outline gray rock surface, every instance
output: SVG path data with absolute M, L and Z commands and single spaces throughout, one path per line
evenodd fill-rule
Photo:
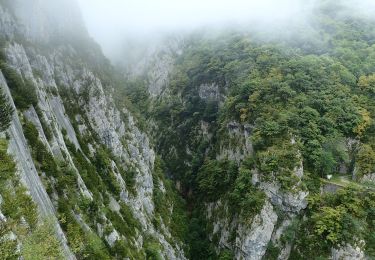
M 202 84 L 198 89 L 198 93 L 200 98 L 206 100 L 218 101 L 221 99 L 221 95 L 219 90 L 219 86 L 217 84 L 213 83 L 209 84 Z
M 370 182 L 375 183 L 375 173 L 371 173 L 373 174 L 368 174 L 363 176 L 361 180 L 361 182 Z
M 240 214 L 233 217 L 229 216 L 228 206 L 220 200 L 215 203 L 209 203 L 207 206 L 207 217 L 209 221 L 213 222 L 213 230 L 212 235 L 219 236 L 218 252 L 221 249 L 231 249 L 234 251 L 236 259 L 261 259 L 265 255 L 268 244 L 271 239 L 278 217 L 271 203 L 266 201 L 261 211 L 250 220 L 245 220 Z M 233 244 L 231 241 L 232 234 L 235 234 L 235 240 Z
M 253 145 L 251 141 L 252 126 L 248 124 L 241 124 L 235 121 L 231 121 L 226 124 L 228 138 L 223 138 L 222 144 L 220 146 L 220 152 L 216 157 L 218 160 L 227 159 L 238 162 L 253 154 Z
M 246 259 L 257 260 L 262 259 L 266 251 L 267 247 L 272 235 L 273 230 L 278 218 L 276 213 L 274 212 L 272 204 L 266 202 L 263 208 L 259 214 L 255 216 L 250 227 L 240 224 L 237 231 L 236 244 L 236 259 Z
M 271 202 L 275 205 L 279 206 L 286 212 L 298 213 L 301 210 L 307 208 L 307 198 L 308 192 L 306 191 L 288 192 L 284 192 L 280 190 L 280 186 L 277 182 L 269 183 L 264 183 L 260 183 L 260 188 L 266 193 L 267 197 L 269 197 Z
M 22 26 L 23 35 L 29 40 L 33 41 L 47 43 L 57 38 L 55 37 L 65 37 L 82 35 L 87 37 L 87 32 L 84 27 L 77 1 L 71 0 L 56 0 L 52 1 L 48 0 L 30 0 L 26 1 L 22 0 L 12 0 L 11 4 L 19 22 Z
M 22 127 L 17 113 L 15 112 L 12 123 L 8 131 L 10 136 L 9 147 L 9 153 L 12 154 L 17 164 L 17 169 L 21 177 L 21 179 L 29 190 L 30 194 L 37 205 L 40 213 L 43 218 L 51 219 L 54 223 L 57 236 L 61 242 L 64 254 L 67 259 L 75 259 L 75 256 L 71 252 L 67 244 L 67 240 L 58 223 L 55 210 L 51 201 L 39 177 L 33 162 L 28 145 L 24 136 Z M 10 92 L 2 73 L 0 73 L 0 86 L 12 101 L 12 99 Z M 12 106 L 15 108 L 14 102 L 11 102 Z
M 353 247 L 353 246 L 348 244 L 346 245 L 341 247 L 337 249 L 333 248 L 331 251 L 331 259 L 334 260 L 361 260 L 366 259 L 364 255 L 364 253 L 360 247 L 358 246 Z
M 14 35 L 18 30 L 18 27 L 14 19 L 10 13 L 10 12 L 6 10 L 4 6 L 0 6 L 0 34 L 7 37 L 11 39 L 13 39 Z
M 128 68 L 129 73 L 128 78 L 144 77 L 146 80 L 149 92 L 152 97 L 166 96 L 168 89 L 167 87 L 170 79 L 170 75 L 173 71 L 176 58 L 182 53 L 182 47 L 184 43 L 180 37 L 176 36 L 165 40 L 152 40 L 153 44 L 146 46 L 140 57 L 134 57 L 135 61 Z

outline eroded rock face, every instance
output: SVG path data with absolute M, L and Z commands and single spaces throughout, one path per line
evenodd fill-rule
M 30 0 L 26 1 L 22 0 L 12 0 L 10 2 L 16 16 L 17 16 L 18 22 L 21 26 L 22 35 L 27 39 L 37 42 L 48 42 L 57 38 L 66 37 L 75 37 L 80 36 L 87 37 L 87 32 L 83 25 L 83 22 L 79 10 L 78 3 L 73 0 L 56 0 L 52 1 L 44 0 Z
M 280 248 L 280 250 L 277 260 L 282 260 L 289 259 L 292 247 L 291 243 L 282 243 L 281 241 L 282 235 L 285 231 L 292 223 L 292 222 L 295 217 L 295 216 L 291 215 L 293 216 L 288 217 L 282 221 L 278 226 L 279 227 L 274 229 L 271 240 L 273 244 Z
M 38 206 L 41 217 L 50 219 L 54 224 L 57 236 L 61 243 L 64 255 L 68 259 L 75 259 L 75 258 L 67 244 L 66 238 L 62 230 L 57 221 L 55 209 L 40 179 L 29 150 L 28 145 L 24 136 L 21 123 L 17 113 L 15 113 L 11 124 L 8 131 L 10 137 L 9 144 L 9 152 L 14 158 L 17 163 L 17 171 L 21 178 L 21 180 L 30 191 L 30 195 Z M 9 98 L 14 109 L 16 109 L 7 84 L 1 72 L 0 73 L 0 87 Z
M 240 208 L 234 215 L 228 211 L 226 203 L 220 200 L 215 203 L 211 203 L 207 205 L 207 216 L 209 220 L 214 222 L 212 236 L 218 236 L 218 251 L 227 248 L 232 248 L 236 255 L 236 259 L 261 259 L 265 254 L 270 241 L 280 249 L 280 255 L 279 259 L 287 259 L 291 251 L 291 244 L 281 244 L 280 239 L 282 234 L 299 212 L 307 207 L 307 201 L 308 191 L 304 190 L 302 184 L 302 180 L 304 171 L 301 159 L 300 162 L 295 168 L 293 172 L 296 182 L 294 186 L 289 190 L 283 190 L 277 180 L 269 181 L 263 180 L 261 173 L 256 168 L 251 171 L 253 185 L 264 192 L 266 196 L 266 201 L 261 211 L 248 223 L 242 214 Z M 229 139 L 222 140 L 222 144 L 220 147 L 220 153 L 216 159 L 228 159 L 239 163 L 248 156 L 253 155 L 253 147 L 251 142 L 252 126 L 241 124 L 235 121 L 227 123 L 226 128 Z M 285 219 L 279 224 L 277 229 L 275 229 L 278 217 L 274 209 L 276 207 L 282 211 Z M 235 233 L 235 248 L 229 239 L 233 238 Z M 290 143 L 295 144 L 293 137 Z M 301 157 L 298 152 L 296 156 Z
M 215 157 L 219 160 L 226 159 L 234 161 L 239 162 L 246 158 L 247 156 L 251 156 L 254 152 L 253 145 L 250 138 L 252 133 L 252 126 L 248 124 L 241 124 L 235 121 L 231 121 L 226 124 L 228 137 L 224 138 L 220 146 L 220 153 Z
M 23 113 L 25 118 L 33 124 L 36 128 L 38 132 L 39 136 L 40 139 L 50 152 L 53 153 L 49 145 L 47 138 L 45 134 L 42 126 L 38 116 L 36 112 L 34 107 L 30 107 L 28 110 Z
M 278 217 L 271 203 L 266 201 L 261 211 L 250 220 L 245 219 L 240 214 L 230 217 L 228 209 L 228 205 L 220 200 L 215 203 L 209 203 L 207 206 L 208 212 L 207 219 L 213 222 L 213 229 L 212 236 L 219 236 L 218 250 L 231 248 L 235 254 L 236 259 L 262 259 L 266 251 L 277 221 Z
M 233 245 L 231 241 L 231 234 L 235 233 L 237 229 L 238 223 L 238 217 L 236 216 L 231 220 L 226 216 L 229 216 L 229 209 L 227 203 L 223 203 L 220 199 L 216 203 L 207 203 L 207 219 L 213 223 L 213 227 L 211 239 L 212 239 L 212 236 L 218 236 L 219 238 L 218 248 L 229 248 L 233 249 Z
M 213 101 L 218 101 L 221 99 L 221 95 L 219 90 L 219 86 L 217 84 L 213 83 L 209 84 L 201 84 L 203 85 L 199 86 L 198 91 L 199 97 L 204 100 Z
M 361 180 L 361 182 L 371 182 L 375 183 L 375 173 L 371 174 L 368 174 L 363 176 Z
M 334 260 L 361 260 L 366 259 L 364 255 L 364 253 L 360 247 L 358 246 L 353 247 L 353 246 L 348 244 L 344 246 L 337 249 L 333 248 L 331 252 L 331 259 Z
M 142 51 L 141 55 L 136 55 L 136 57 L 132 57 L 129 59 L 135 59 L 127 69 L 128 73 L 127 77 L 132 78 L 142 77 L 146 79 L 149 93 L 154 98 L 166 95 L 169 90 L 168 85 L 170 81 L 170 76 L 173 71 L 176 59 L 182 54 L 182 47 L 184 43 L 182 38 L 175 36 L 168 39 L 152 39 L 153 44 L 148 46 Z
M 261 182 L 260 187 L 265 193 L 272 203 L 272 204 L 277 205 L 285 212 L 297 213 L 303 209 L 307 208 L 307 199 L 308 193 L 307 191 L 285 192 L 281 191 L 279 183 L 274 182 L 270 183 L 265 183 Z
M 268 243 L 270 240 L 275 226 L 278 218 L 276 213 L 275 213 L 272 205 L 267 200 L 259 214 L 255 216 L 250 227 L 242 224 L 239 225 L 237 231 L 236 243 L 236 247 L 235 251 L 236 259 L 248 259 L 255 260 L 262 259 L 267 249 Z

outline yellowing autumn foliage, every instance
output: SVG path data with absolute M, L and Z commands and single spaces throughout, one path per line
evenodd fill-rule
M 360 110 L 360 114 L 362 118 L 361 124 L 360 122 L 354 129 L 353 132 L 357 134 L 359 138 L 360 137 L 361 137 L 369 126 L 370 126 L 372 120 L 370 114 L 366 109 L 362 108 Z

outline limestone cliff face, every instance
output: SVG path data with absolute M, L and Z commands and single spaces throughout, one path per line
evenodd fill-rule
M 104 221 L 88 220 L 80 210 L 73 213 L 77 221 L 84 229 L 97 234 L 111 247 L 118 241 L 125 241 L 142 256 L 146 241 L 149 237 L 159 245 L 159 254 L 166 259 L 185 259 L 181 243 L 173 237 L 161 218 L 162 228 L 156 228 L 153 223 L 155 216 L 155 208 L 153 197 L 155 189 L 163 189 L 163 182 L 155 187 L 153 178 L 155 153 L 146 134 L 137 127 L 137 122 L 126 107 L 118 108 L 113 98 L 113 86 L 103 84 L 101 78 L 84 58 L 79 58 L 79 54 L 73 46 L 61 41 L 43 50 L 39 47 L 40 41 L 47 45 L 52 39 L 59 40 L 58 35 L 85 32 L 80 20 L 79 12 L 70 1 L 58 1 L 52 4 L 48 1 L 16 1 L 8 6 L 0 5 L 0 34 L 6 38 L 5 54 L 6 65 L 16 71 L 23 81 L 29 81 L 35 86 L 38 102 L 37 107 L 30 106 L 27 110 L 15 114 L 8 132 L 10 139 L 9 151 L 16 159 L 18 172 L 38 207 L 41 217 L 52 218 L 66 258 L 75 259 L 74 253 L 69 247 L 66 236 L 60 227 L 58 220 L 57 206 L 60 198 L 56 191 L 47 191 L 46 183 L 54 183 L 53 178 L 46 177 L 44 173 L 39 171 L 32 157 L 31 151 L 23 132 L 22 124 L 26 121 L 32 122 L 38 132 L 38 138 L 52 155 L 56 161 L 63 162 L 73 170 L 77 183 L 77 196 L 82 200 L 94 201 L 99 204 L 99 209 L 108 208 L 123 218 L 119 212 L 123 204 L 130 209 L 131 213 L 140 225 L 132 236 L 120 230 L 116 230 L 115 223 L 107 216 L 106 210 L 99 210 L 98 215 Z M 109 189 L 98 198 L 105 196 L 110 198 L 109 202 L 97 198 L 87 184 L 87 180 L 82 177 L 74 150 L 81 152 L 86 163 L 93 165 L 98 149 L 106 148 L 113 155 L 108 163 L 110 167 L 108 174 L 112 175 L 119 190 L 119 196 Z M 0 86 L 12 100 L 11 88 L 0 72 Z M 128 180 L 123 172 L 133 172 L 134 183 L 130 192 Z M 56 4 L 65 10 L 73 10 L 67 16 L 61 12 L 57 15 Z M 28 44 L 21 43 L 15 40 L 20 34 Z M 77 109 L 72 112 L 72 106 Z M 11 8 L 16 11 L 10 13 Z
M 211 238 L 218 237 L 218 250 L 227 248 L 231 248 L 235 253 L 236 259 L 262 259 L 265 255 L 270 242 L 280 248 L 280 255 L 279 259 L 288 259 L 291 249 L 290 244 L 282 244 L 280 241 L 281 236 L 287 227 L 291 225 L 292 220 L 296 217 L 299 212 L 307 207 L 307 198 L 308 192 L 302 191 L 297 188 L 297 192 L 288 192 L 280 190 L 280 185 L 276 182 L 262 182 L 257 179 L 258 174 L 256 170 L 253 173 L 253 182 L 259 189 L 263 190 L 267 198 L 260 212 L 249 220 L 241 214 L 241 209 L 234 215 L 228 211 L 228 205 L 229 201 L 218 201 L 207 205 L 207 220 L 214 222 Z M 303 169 L 297 168 L 295 174 L 303 174 Z M 282 211 L 282 219 L 278 216 Z M 278 209 L 279 213 L 275 210 Z
M 250 138 L 252 133 L 252 126 L 248 124 L 243 125 L 236 121 L 232 121 L 227 123 L 225 130 L 226 137 L 220 143 L 220 151 L 218 155 L 217 154 L 217 159 L 221 160 L 222 159 L 227 159 L 239 162 L 245 158 L 253 153 L 253 146 Z
M 44 0 L 32 0 L 28 1 L 18 0 L 8 1 L 8 5 L 16 16 L 17 18 L 17 23 L 22 26 L 17 28 L 17 31 L 13 31 L 13 33 L 17 32 L 27 39 L 37 42 L 42 43 L 50 42 L 56 38 L 60 38 L 61 39 L 74 36 L 86 37 L 89 36 L 83 24 L 77 1 L 71 0 L 56 0 L 52 1 Z
M 262 258 L 266 252 L 267 248 L 278 219 L 277 215 L 272 204 L 266 201 L 261 211 L 250 220 L 246 219 L 240 214 L 232 217 L 228 210 L 228 204 L 218 201 L 219 202 L 207 204 L 207 218 L 214 223 L 211 238 L 217 237 L 218 241 L 218 248 L 222 249 L 229 248 L 233 250 L 236 259 L 262 259 Z
M 126 70 L 126 75 L 131 79 L 141 77 L 145 79 L 147 84 L 148 90 L 152 97 L 156 98 L 162 95 L 167 95 L 169 90 L 168 87 L 170 81 L 170 77 L 175 65 L 176 60 L 181 54 L 185 43 L 182 37 L 175 36 L 166 39 L 152 40 L 153 44 L 145 46 L 136 57 L 133 57 L 134 61 L 127 65 Z
M 352 245 L 348 244 L 345 245 L 339 248 L 333 248 L 331 254 L 331 256 L 332 260 L 359 260 L 366 259 L 366 258 L 360 246 L 357 246 L 353 247 Z
M 18 115 L 15 114 L 11 125 L 8 131 L 10 138 L 9 153 L 13 155 L 17 163 L 18 172 L 24 184 L 29 190 L 33 200 L 37 203 L 41 217 L 52 218 L 55 225 L 57 235 L 62 245 L 65 256 L 69 259 L 76 259 L 67 245 L 66 238 L 61 229 L 57 221 L 55 209 L 39 177 L 35 166 L 26 140 L 24 136 L 22 126 Z M 10 92 L 2 73 L 0 73 L 0 85 L 8 97 L 12 100 Z M 12 101 L 12 105 L 15 109 L 14 103 Z

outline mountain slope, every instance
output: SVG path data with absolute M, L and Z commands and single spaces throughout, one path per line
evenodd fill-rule
M 289 33 L 267 37 L 255 29 L 215 32 L 202 30 L 180 39 L 167 41 L 160 48 L 140 62 L 144 73 L 125 71 L 129 81 L 127 92 L 134 104 L 138 104 L 151 121 L 157 150 L 166 161 L 168 170 L 187 200 L 191 215 L 189 240 L 193 259 L 221 258 L 226 259 L 304 259 L 308 258 L 361 259 L 373 256 L 373 203 L 374 198 L 372 177 L 375 170 L 374 143 L 374 106 L 371 80 L 374 70 L 374 21 L 365 15 L 348 9 L 344 2 L 325 1 L 317 6 L 308 25 L 298 30 L 291 28 Z M 334 181 L 323 180 L 329 175 L 334 175 Z
M 38 209 L 40 224 L 47 221 L 51 222 L 62 247 L 63 256 L 69 259 L 82 258 L 97 259 L 161 257 L 169 259 L 185 259 L 181 241 L 175 237 L 175 229 L 170 229 L 171 222 L 180 217 L 179 207 L 182 202 L 176 199 L 172 188 L 164 178 L 161 166 L 146 135 L 137 127 L 135 119 L 125 106 L 116 104 L 113 98 L 114 90 L 110 80 L 115 77 L 108 62 L 83 30 L 78 11 L 73 4 L 61 0 L 65 8 L 72 11 L 73 20 L 63 16 L 54 16 L 57 10 L 52 10 L 49 1 L 3 1 L 0 7 L 1 18 L 0 28 L 2 39 L 1 72 L 1 89 L 15 105 L 13 120 L 5 135 L 9 138 L 9 152 L 16 162 L 17 172 Z M 38 11 L 34 16 L 25 15 L 24 9 L 29 6 Z M 12 220 L 12 216 L 6 216 L 8 222 Z M 164 206 L 159 200 L 169 202 Z M 16 228 L 13 233 L 20 237 Z

